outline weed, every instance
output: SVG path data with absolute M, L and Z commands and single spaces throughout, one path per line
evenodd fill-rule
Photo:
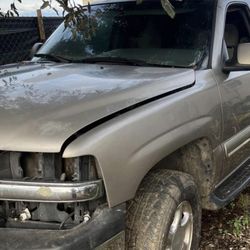
M 238 209 L 242 211 L 242 213 L 240 216 L 229 221 L 228 224 L 232 226 L 233 234 L 238 237 L 240 237 L 244 232 L 246 230 L 250 227 L 250 195 L 248 194 L 241 194 L 237 203 L 237 204 L 232 203 L 234 208 L 237 206 Z
M 246 229 L 248 229 L 250 221 L 250 219 L 249 215 L 245 215 L 244 213 L 244 215 L 237 218 L 235 218 L 229 221 L 228 224 L 232 226 L 233 228 L 233 234 L 238 237 L 239 237 L 243 234 Z

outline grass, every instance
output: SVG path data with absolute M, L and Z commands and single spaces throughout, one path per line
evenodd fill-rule
M 218 211 L 204 211 L 203 216 L 202 229 L 202 233 L 201 250 L 207 250 L 211 249 L 222 250 L 238 250 L 236 249 L 245 250 L 250 250 L 250 188 L 240 195 L 238 199 L 233 202 L 226 207 Z

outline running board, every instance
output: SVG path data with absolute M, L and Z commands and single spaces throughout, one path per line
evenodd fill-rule
M 102 180 L 89 181 L 83 182 L 43 182 L 27 181 L 5 180 L 0 180 L 0 200 L 15 201 L 37 202 L 60 203 L 67 203 L 80 202 L 97 199 L 103 196 L 104 192 Z
M 212 194 L 211 197 L 212 202 L 216 204 L 218 207 L 222 207 L 226 205 L 230 202 L 242 191 L 250 185 L 250 159 L 249 159 L 244 163 L 235 171 L 220 184 L 216 188 Z

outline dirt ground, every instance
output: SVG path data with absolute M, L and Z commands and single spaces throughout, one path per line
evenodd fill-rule
M 250 250 L 250 188 L 247 189 L 239 198 L 230 204 L 225 208 L 216 212 L 206 211 L 203 212 L 202 227 L 202 233 L 201 246 L 200 250 Z

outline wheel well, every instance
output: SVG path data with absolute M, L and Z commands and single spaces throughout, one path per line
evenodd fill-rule
M 193 178 L 198 188 L 199 193 L 201 197 L 202 203 L 203 208 L 210 208 L 209 195 L 213 189 L 215 178 L 215 163 L 213 154 L 213 150 L 209 139 L 205 138 L 201 138 L 183 146 L 164 158 L 155 165 L 152 169 L 159 168 L 164 168 L 172 170 L 176 170 L 182 172 L 190 174 Z

